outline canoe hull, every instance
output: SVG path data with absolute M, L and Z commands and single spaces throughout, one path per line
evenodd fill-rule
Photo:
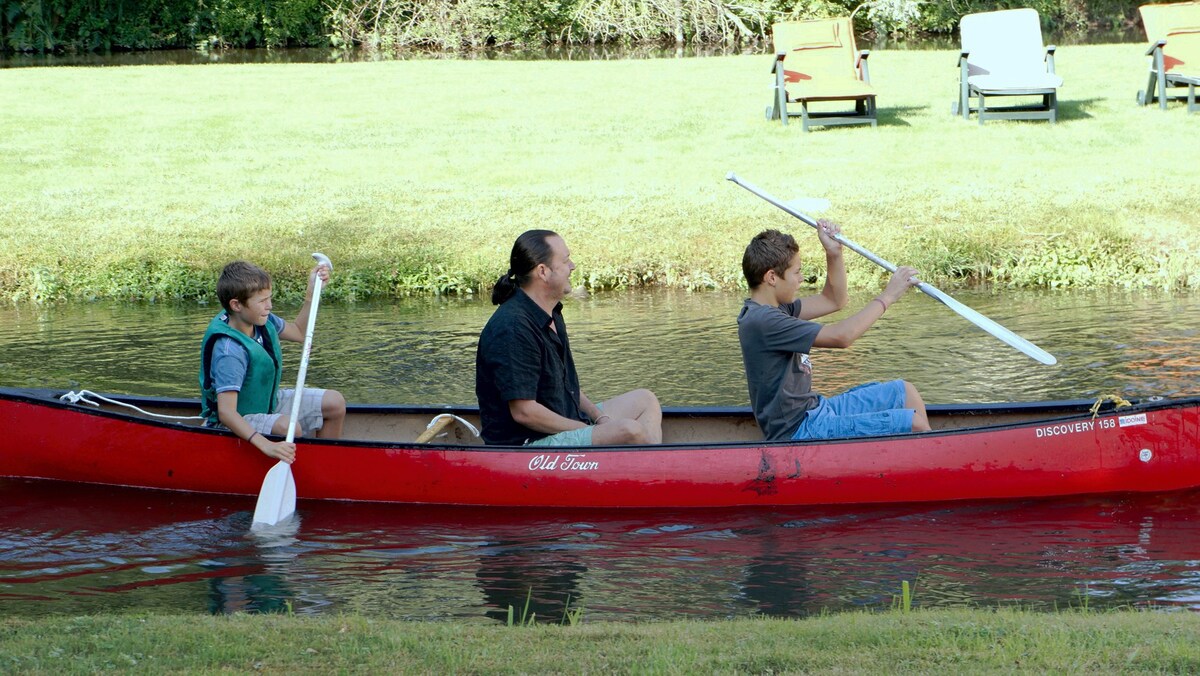
M 951 429 L 924 434 L 799 444 L 756 441 L 633 447 L 538 449 L 406 443 L 300 440 L 293 470 L 299 498 L 488 506 L 593 507 L 703 507 L 882 503 L 1031 497 L 1097 493 L 1168 491 L 1200 487 L 1200 398 L 1156 402 L 1093 417 L 1083 414 L 979 428 Z M 184 491 L 255 495 L 273 461 L 228 433 L 69 405 L 17 391 L 0 390 L 0 475 Z

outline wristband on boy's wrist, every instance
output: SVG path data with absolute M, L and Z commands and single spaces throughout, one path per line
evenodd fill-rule
M 880 297 L 876 297 L 871 300 L 879 302 L 885 312 L 888 308 L 888 304 L 881 299 Z
M 246 442 L 251 444 L 254 437 L 259 435 L 259 432 L 255 431 L 250 435 L 250 436 L 246 438 Z
M 602 420 L 606 419 L 610 419 L 611 421 L 611 416 L 610 416 L 606 414 L 602 414 L 596 418 L 594 422 L 595 424 L 599 424 Z

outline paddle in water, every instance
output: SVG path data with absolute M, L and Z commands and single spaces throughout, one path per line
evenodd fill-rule
M 288 518 L 295 512 L 296 494 L 295 482 L 288 463 L 280 461 L 265 476 L 253 517 L 252 530 L 272 526 Z M 289 420 L 286 442 L 294 442 L 296 424 L 299 414 L 319 303 L 323 282 L 318 274 L 314 282 L 313 293 L 303 344 L 300 366 Z M 331 271 L 333 267 L 329 258 L 322 253 L 312 253 L 313 258 Z
M 925 282 L 921 282 L 916 288 L 942 303 L 966 319 L 1003 342 L 1043 364 L 1052 365 L 1058 362 L 1054 356 L 1025 339 Z M 733 172 L 729 172 L 726 178 L 814 228 L 819 227 L 815 220 L 794 208 L 778 200 L 756 186 L 741 179 Z M 897 267 L 842 235 L 838 234 L 834 239 L 888 271 L 895 272 Z

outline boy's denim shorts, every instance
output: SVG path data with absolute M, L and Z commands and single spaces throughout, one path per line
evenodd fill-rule
M 858 386 L 832 397 L 822 397 L 819 404 L 809 411 L 793 436 L 795 440 L 827 439 L 898 434 L 911 432 L 914 410 L 905 408 L 905 384 L 903 380 L 896 380 L 885 383 L 872 382 Z

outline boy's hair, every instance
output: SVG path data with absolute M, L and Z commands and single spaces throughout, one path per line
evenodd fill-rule
M 272 279 L 266 271 L 254 264 L 244 261 L 235 261 L 226 265 L 222 271 L 217 282 L 217 296 L 225 310 L 230 311 L 230 301 L 236 299 L 243 304 L 247 302 L 250 296 L 261 291 L 272 287 Z
M 767 271 L 773 270 L 780 276 L 784 275 L 793 258 L 799 251 L 798 245 L 792 236 L 773 229 L 762 232 L 755 236 L 745 250 L 742 263 L 743 272 L 750 288 L 754 289 L 762 283 Z

